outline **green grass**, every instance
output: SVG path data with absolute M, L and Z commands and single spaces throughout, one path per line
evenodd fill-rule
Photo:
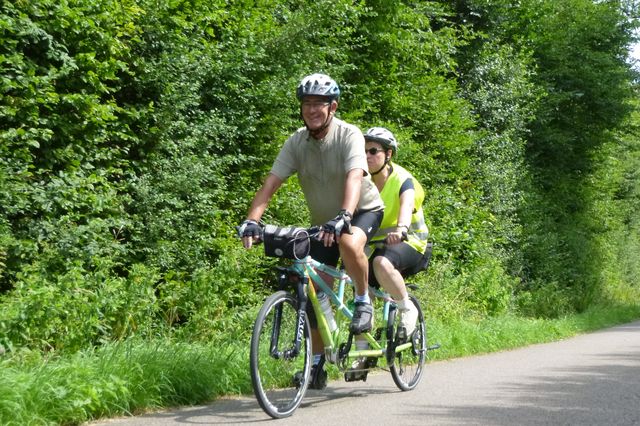
M 640 305 L 618 306 L 594 307 L 583 313 L 568 316 L 558 319 L 539 319 L 525 318 L 507 315 L 498 317 L 492 317 L 477 321 L 471 321 L 459 320 L 453 323 L 444 324 L 431 319 L 429 332 L 430 344 L 438 343 L 442 345 L 440 349 L 430 353 L 430 359 L 446 359 L 511 349 L 531 344 L 549 342 L 627 322 L 640 318 Z
M 162 340 L 151 342 L 129 342 L 110 345 L 93 351 L 80 352 L 72 356 L 40 358 L 31 353 L 23 353 L 1 361 L 0 368 L 3 376 L 0 383 L 0 425 L 16 425 L 78 424 L 92 419 L 125 414 L 133 414 L 162 407 L 204 403 L 222 395 L 246 393 L 251 391 L 248 375 L 245 349 L 219 343 L 207 345 L 184 344 Z
M 0 370 L 3 376 L 0 382 L 0 424 L 9 425 L 79 424 L 97 418 L 139 413 L 160 408 L 205 403 L 225 395 L 251 394 L 251 388 L 248 367 L 248 343 L 236 344 L 217 342 L 209 344 L 188 344 L 164 340 L 150 342 L 132 341 L 108 345 L 101 348 L 72 355 L 43 357 L 31 352 L 14 353 L 0 360 Z M 432 320 L 428 323 L 431 343 L 441 343 L 441 349 L 432 352 L 430 359 L 445 359 L 520 347 L 530 344 L 553 341 L 640 318 L 640 305 L 593 308 L 584 313 L 557 319 L 528 319 L 512 316 L 504 316 L 475 321 L 459 320 L 445 324 Z

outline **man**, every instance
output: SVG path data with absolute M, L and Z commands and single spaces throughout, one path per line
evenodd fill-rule
M 253 199 L 245 221 L 239 226 L 238 232 L 246 248 L 250 248 L 255 238 L 260 235 L 259 221 L 274 193 L 289 176 L 297 173 L 310 213 L 312 224 L 322 226 L 318 241 L 312 241 L 310 256 L 329 265 L 336 266 L 340 258 L 356 289 L 355 310 L 350 329 L 351 333 L 358 334 L 371 330 L 373 311 L 368 293 L 368 260 L 363 250 L 370 237 L 377 231 L 383 216 L 383 204 L 378 191 L 368 175 L 363 135 L 358 128 L 335 117 L 341 90 L 334 80 L 323 74 L 312 74 L 303 79 L 297 88 L 296 95 L 301 104 L 300 111 L 305 126 L 299 129 L 288 138 L 278 155 L 269 174 Z M 310 316 L 313 337 L 314 363 L 311 387 L 318 388 L 326 387 L 326 372 L 322 372 L 321 355 L 323 349 L 315 329 L 315 319 Z

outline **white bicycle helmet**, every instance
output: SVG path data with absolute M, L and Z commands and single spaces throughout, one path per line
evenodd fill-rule
M 339 87 L 335 81 L 325 74 L 317 73 L 304 77 L 298 86 L 296 91 L 296 95 L 299 100 L 302 101 L 303 97 L 312 95 L 319 96 L 324 96 L 334 100 L 338 99 L 340 95 L 340 91 Z
M 397 140 L 395 138 L 392 132 L 385 128 L 381 127 L 373 127 L 368 129 L 364 136 L 365 140 L 368 140 L 379 143 L 383 146 L 384 149 L 391 149 L 394 155 L 396 154 L 398 146 Z

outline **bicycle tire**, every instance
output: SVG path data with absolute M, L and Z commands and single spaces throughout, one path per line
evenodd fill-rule
M 285 291 L 278 291 L 267 298 L 257 316 L 252 334 L 250 352 L 250 367 L 253 390 L 260 406 L 268 415 L 274 418 L 282 418 L 290 416 L 301 403 L 310 381 L 311 361 L 311 351 L 310 328 L 308 321 L 304 323 L 303 337 L 300 347 L 300 352 L 295 356 L 291 357 L 282 355 L 288 350 L 292 349 L 297 331 L 297 319 L 298 301 L 293 295 Z M 272 346 L 272 336 L 277 333 L 276 344 Z M 272 356 L 272 349 L 278 351 L 280 356 Z
M 414 389 L 418 384 L 422 378 L 427 352 L 427 331 L 423 313 L 418 301 L 414 296 L 410 295 L 410 298 L 418 310 L 418 317 L 415 331 L 410 337 L 412 344 L 411 348 L 396 353 L 388 357 L 390 373 L 397 387 L 403 391 L 408 391 Z M 390 329 L 394 330 L 392 347 L 394 351 L 397 346 L 405 342 L 407 339 L 400 339 L 398 331 L 399 323 L 399 315 L 390 315 L 389 318 L 391 325 Z

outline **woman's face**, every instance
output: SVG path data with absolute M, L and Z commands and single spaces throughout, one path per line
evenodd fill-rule
M 367 160 L 369 172 L 375 172 L 381 169 L 384 165 L 387 154 L 380 143 L 371 141 L 366 141 L 365 146 Z

